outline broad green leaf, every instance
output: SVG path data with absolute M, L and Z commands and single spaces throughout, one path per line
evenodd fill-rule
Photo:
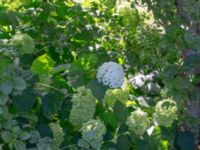
M 34 73 L 38 75 L 42 75 L 51 73 L 52 70 L 54 66 L 54 61 L 46 54 L 44 54 L 36 58 L 32 64 L 31 69 Z
M 92 80 L 88 83 L 88 87 L 92 92 L 93 94 L 97 99 L 102 101 L 106 92 L 106 90 L 109 88 L 105 86 L 104 86 L 100 83 L 96 80 L 98 79 L 94 79 Z
M 24 79 L 20 77 L 17 77 L 13 78 L 13 85 L 14 89 L 21 91 L 22 90 L 26 89 L 26 83 Z
M 33 144 L 38 142 L 40 138 L 40 133 L 38 131 L 34 130 L 32 131 L 30 131 L 31 137 L 29 140 L 30 143 Z
M 3 94 L 8 95 L 12 92 L 13 88 L 13 84 L 12 81 L 8 80 L 7 80 L 0 85 L 0 90 Z
M 32 79 L 32 78 L 34 75 L 32 71 L 30 70 L 24 70 L 22 73 L 22 75 L 23 79 L 27 81 Z
M 17 140 L 16 140 L 14 145 L 15 149 L 16 150 L 26 150 L 26 144 L 24 142 Z
M 24 90 L 22 94 L 23 95 L 14 96 L 12 100 L 13 100 L 13 103 L 16 108 L 17 111 L 20 112 L 24 112 L 29 110 L 35 105 L 36 101 L 36 97 L 33 93 L 33 91 L 29 88 L 25 90 Z
M 0 105 L 5 105 L 8 100 L 8 96 L 1 93 L 0 94 Z
M 194 136 L 191 132 L 185 131 L 187 132 L 182 132 L 177 135 L 177 140 L 176 138 L 177 145 L 180 150 L 193 150 L 197 149 L 195 147 L 195 141 Z
M 101 114 L 99 114 L 100 119 L 105 123 L 112 127 L 114 130 L 117 126 L 117 121 L 113 113 L 109 111 L 107 112 L 105 112 Z
M 138 140 L 134 143 L 136 143 L 136 150 L 150 150 L 151 149 L 147 141 L 143 140 Z
M 0 74 L 2 74 L 8 65 L 11 64 L 12 61 L 11 60 L 8 56 L 0 56 L 0 61 L 1 59 L 0 64 Z
M 115 143 L 111 142 L 104 142 L 101 149 L 104 150 L 117 150 L 117 145 Z
M 127 135 L 120 135 L 117 139 L 117 150 L 123 150 L 121 149 L 126 150 L 130 150 L 131 144 L 131 143 Z
M 126 121 L 128 114 L 128 110 L 121 102 L 117 101 L 116 102 L 114 106 L 114 114 L 118 121 L 119 122 L 123 123 L 124 122 Z
M 52 150 L 52 148 L 50 147 L 52 147 L 50 143 L 52 142 L 50 142 L 51 140 L 51 139 L 47 137 L 42 139 L 41 139 L 39 143 L 37 143 L 37 146 L 38 150 Z
M 60 101 L 59 97 L 57 97 L 54 95 L 50 93 L 46 95 L 42 98 L 42 112 L 44 116 L 48 119 L 52 119 L 54 116 L 55 115 L 58 113 L 58 109 L 61 101 Z
M 14 133 L 13 133 L 9 131 L 3 131 L 1 134 L 1 136 L 4 142 L 7 143 L 8 143 L 14 140 L 15 138 L 15 137 Z
M 31 134 L 31 133 L 25 131 L 21 131 L 19 134 L 19 136 L 20 140 L 25 141 L 29 139 L 29 137 L 30 139 L 32 135 Z

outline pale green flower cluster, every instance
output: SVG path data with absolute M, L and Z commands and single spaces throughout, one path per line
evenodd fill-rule
M 155 112 L 156 120 L 159 125 L 167 127 L 170 126 L 177 117 L 177 110 L 178 110 L 176 102 L 172 101 L 174 100 L 169 99 L 165 99 L 165 100 L 160 101 L 156 104 L 155 108 Z
M 27 34 L 26 34 L 19 33 L 15 35 L 12 40 L 12 45 L 18 48 L 21 55 L 22 54 L 27 54 L 32 53 L 35 48 L 35 44 L 33 39 Z
M 111 106 L 115 106 L 114 105 L 117 100 L 123 103 L 123 105 L 124 103 L 125 105 L 128 100 L 129 96 L 129 92 L 127 90 L 117 89 L 108 89 L 106 92 L 106 93 L 104 97 L 105 102 L 107 105 L 113 107 Z
M 135 9 L 131 8 L 131 3 L 129 2 L 123 2 L 117 5 L 117 11 L 118 15 L 123 17 L 123 20 L 124 24 L 130 27 L 133 26 L 135 27 L 138 23 L 140 19 L 139 14 L 138 16 L 138 11 Z
M 59 123 L 50 123 L 49 126 L 51 129 L 53 133 L 53 142 L 52 145 L 53 143 L 52 148 L 54 150 L 60 149 L 59 148 L 64 140 L 64 133 L 62 128 Z
M 90 149 L 88 148 L 96 149 L 100 149 L 101 145 L 102 145 L 103 137 L 103 136 L 106 132 L 106 128 L 103 122 L 99 119 L 92 119 L 87 122 L 85 124 L 84 122 L 81 129 L 80 130 L 82 135 L 82 139 L 79 140 L 78 143 L 79 146 L 85 148 Z
M 144 112 L 140 109 L 138 107 L 138 109 L 131 113 L 129 117 L 127 118 L 126 125 L 130 128 L 128 129 L 138 135 L 143 135 L 149 127 L 150 125 L 150 120 L 148 118 L 148 114 Z
M 72 124 L 78 126 L 79 126 L 83 123 L 88 121 L 89 119 L 93 118 L 95 112 L 96 100 L 91 91 L 88 89 L 84 87 L 80 87 L 77 89 L 77 93 L 73 95 L 72 101 L 73 105 L 72 106 L 72 110 L 71 110 L 69 119 Z

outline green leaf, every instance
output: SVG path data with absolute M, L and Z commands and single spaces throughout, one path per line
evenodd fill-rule
M 120 135 L 117 139 L 117 149 L 119 150 L 123 150 L 121 149 L 126 150 L 130 150 L 131 144 L 131 143 L 127 135 Z
M 8 96 L 4 95 L 5 94 L 0 93 L 0 105 L 5 105 L 8 100 Z
M 0 64 L 0 74 L 2 74 L 7 67 L 7 66 L 11 64 L 11 59 L 9 57 L 5 56 L 0 56 L 0 61 L 1 59 Z
M 55 115 L 58 113 L 58 107 L 60 106 L 60 102 L 61 102 L 59 98 L 54 95 L 50 93 L 46 95 L 42 98 L 42 112 L 44 116 L 48 119 L 52 119 L 54 116 Z
M 99 100 L 103 100 L 105 94 L 107 89 L 109 88 L 105 86 L 104 86 L 100 83 L 96 80 L 98 79 L 94 79 L 92 80 L 88 83 L 88 87 L 92 92 L 95 97 Z
M 34 73 L 38 75 L 42 75 L 49 74 L 52 70 L 54 66 L 54 61 L 46 54 L 44 54 L 36 58 L 32 64 L 31 69 Z
M 15 149 L 16 150 L 26 150 L 26 144 L 24 142 L 17 140 L 16 140 L 14 145 Z
M 13 78 L 13 85 L 14 89 L 21 91 L 22 90 L 26 89 L 26 83 L 24 79 L 20 77 L 17 77 Z
M 137 140 L 136 143 L 136 150 L 150 150 L 151 149 L 147 141 L 143 140 Z
M 176 138 L 177 145 L 180 150 L 195 150 L 195 141 L 194 136 L 191 132 L 185 131 L 187 132 L 182 132 L 177 135 L 177 140 Z
M 12 132 L 8 131 L 3 131 L 1 134 L 1 136 L 4 142 L 8 143 L 14 140 L 15 138 L 15 136 Z
M 125 122 L 128 115 L 128 110 L 121 102 L 117 101 L 116 102 L 114 106 L 114 112 L 115 116 L 119 122 L 123 123 L 124 122 Z
M 34 130 L 30 132 L 31 136 L 30 140 L 28 141 L 32 144 L 37 143 L 39 141 L 40 137 L 40 133 L 38 131 Z
M 13 103 L 16 108 L 18 112 L 24 112 L 29 110 L 35 105 L 36 101 L 36 97 L 33 93 L 33 92 L 29 87 L 28 89 L 24 90 L 22 94 L 23 95 L 20 95 L 13 97 Z
M 39 143 L 37 143 L 37 146 L 38 150 L 52 150 L 51 147 L 52 147 L 50 142 L 51 140 L 51 139 L 47 137 L 42 139 L 41 139 Z
M 24 70 L 22 73 L 22 75 L 23 79 L 29 81 L 27 80 L 31 80 L 34 75 L 32 71 L 30 70 Z
M 104 142 L 102 146 L 102 150 L 117 150 L 117 145 L 115 143 L 109 142 Z
M 200 61 L 200 56 L 196 54 L 192 54 L 188 56 L 184 59 L 183 68 L 183 70 L 188 73 L 197 72 L 199 72 L 200 71 L 199 67 Z
M 99 114 L 100 119 L 103 121 L 105 121 L 103 122 L 109 125 L 114 129 L 117 127 L 117 121 L 114 114 L 112 112 L 108 111 L 109 112 L 105 112 L 101 114 Z
M 0 90 L 3 94 L 8 95 L 12 92 L 13 88 L 13 83 L 9 80 L 7 80 L 0 85 Z
M 47 123 L 41 122 L 40 122 L 38 126 L 38 130 L 40 134 L 40 135 L 42 138 L 47 137 L 51 137 L 49 138 L 53 139 L 53 133 L 50 127 Z
M 31 134 L 31 133 L 25 131 L 21 131 L 19 134 L 19 136 L 20 140 L 25 141 L 29 139 L 29 137 L 30 139 L 32 135 Z

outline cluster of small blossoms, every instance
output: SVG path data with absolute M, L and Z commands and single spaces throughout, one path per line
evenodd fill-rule
M 27 34 L 23 34 L 19 33 L 15 35 L 12 40 L 12 45 L 18 48 L 21 55 L 22 54 L 27 54 L 32 53 L 35 48 L 35 44 L 33 39 Z
M 99 67 L 97 73 L 97 78 L 100 83 L 103 83 L 103 85 L 108 86 L 111 88 L 118 88 L 122 86 L 124 82 L 124 71 L 122 66 L 114 62 L 110 61 L 111 62 L 106 62 Z
M 137 26 L 138 25 L 140 18 L 138 14 L 138 11 L 135 9 L 131 8 L 131 3 L 126 1 L 122 2 L 117 4 L 117 13 L 118 15 L 123 17 L 123 21 L 124 25 L 130 28 L 130 29 L 134 29 L 136 25 Z
M 80 129 L 82 136 L 82 137 L 78 142 L 78 144 L 80 147 L 90 149 L 90 148 L 95 149 L 100 149 L 101 145 L 102 145 L 103 137 L 103 136 L 106 132 L 106 128 L 103 122 L 99 119 L 90 119 L 88 122 L 84 123 L 83 124 L 81 129 Z
M 137 111 L 132 112 L 128 118 L 127 117 L 126 125 L 128 126 L 129 130 L 133 132 L 138 135 L 143 135 L 149 127 L 150 125 L 150 120 L 148 118 L 148 114 L 144 112 L 140 109 L 135 110 Z
M 53 142 L 52 145 L 53 143 L 52 148 L 54 149 L 58 149 L 61 145 L 64 140 L 64 133 L 62 128 L 58 122 L 56 123 L 50 123 L 49 126 L 51 128 L 53 135 Z
M 131 8 L 131 3 L 129 2 L 120 2 L 122 3 L 118 2 L 117 5 L 117 12 L 118 14 L 123 16 L 125 11 L 128 10 L 132 9 Z
M 107 105 L 113 107 L 111 106 L 115 106 L 114 105 L 117 100 L 123 103 L 123 104 L 127 104 L 126 103 L 129 97 L 129 92 L 127 90 L 117 89 L 108 89 L 106 92 L 106 93 L 104 97 L 105 102 Z
M 155 109 L 155 114 L 156 120 L 159 125 L 164 126 L 166 127 L 171 126 L 171 125 L 177 117 L 177 112 L 178 110 L 176 102 L 172 101 L 174 100 L 169 99 L 165 99 L 165 100 L 160 101 L 156 104 Z
M 91 91 L 88 89 L 84 87 L 79 87 L 77 90 L 77 94 L 74 94 L 72 100 L 71 100 L 73 104 L 72 106 L 72 110 L 71 110 L 69 119 L 72 124 L 78 126 L 85 122 L 87 122 L 89 119 L 93 118 L 95 112 L 96 100 Z

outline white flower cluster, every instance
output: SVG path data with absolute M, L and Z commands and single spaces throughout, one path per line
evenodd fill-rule
M 91 148 L 96 150 L 97 149 L 99 150 L 102 144 L 103 140 L 103 136 L 104 136 L 106 132 L 106 128 L 103 122 L 98 118 L 99 119 L 90 119 L 88 122 L 84 123 L 83 124 L 81 129 L 80 129 L 82 136 L 82 138 L 78 141 L 78 145 L 83 148 L 89 149 Z
M 127 118 L 126 125 L 128 126 L 129 130 L 133 132 L 138 135 L 142 135 L 146 132 L 150 125 L 151 124 L 149 118 L 148 120 L 148 115 L 147 113 L 142 111 L 142 110 L 138 108 L 138 109 L 131 113 L 129 117 Z
M 178 110 L 176 102 L 171 99 L 167 99 L 160 101 L 156 104 L 155 109 L 155 114 L 157 123 L 161 126 L 163 126 L 167 127 L 171 126 L 175 119 L 177 119 L 177 112 Z
M 118 88 L 122 86 L 124 82 L 124 71 L 122 66 L 114 62 L 110 61 L 111 62 L 106 62 L 99 67 L 97 73 L 97 78 L 100 83 L 104 83 L 102 84 L 108 86 L 111 88 Z
M 131 9 L 131 3 L 129 2 L 123 1 L 125 2 L 119 2 L 118 0 L 117 5 L 117 11 L 119 15 L 123 15 L 125 10 L 127 10 Z

